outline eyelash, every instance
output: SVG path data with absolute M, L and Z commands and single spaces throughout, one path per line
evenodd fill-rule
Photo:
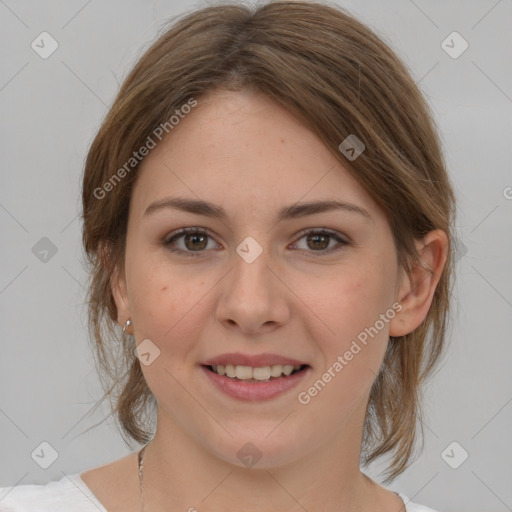
M 300 250 L 321 256 L 334 253 L 340 250 L 349 243 L 334 232 L 323 229 L 309 229 L 301 232 L 298 241 L 308 235 L 326 235 L 336 240 L 340 245 L 336 247 L 319 251 L 309 250 L 311 251 Z M 191 227 L 189 228 L 183 228 L 173 233 L 172 236 L 166 238 L 163 243 L 167 247 L 184 235 L 191 234 L 204 234 L 209 237 L 212 238 L 207 231 L 197 227 Z M 198 251 L 184 251 L 180 249 L 169 249 L 174 253 L 181 254 L 188 257 L 199 257 L 205 254 L 206 250 Z

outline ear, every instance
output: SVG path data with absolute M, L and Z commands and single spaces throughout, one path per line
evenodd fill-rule
M 122 268 L 118 265 L 113 265 L 111 261 L 113 257 L 112 252 L 112 248 L 106 244 L 101 244 L 99 251 L 101 261 L 104 268 L 111 272 L 110 285 L 111 291 L 116 305 L 117 313 L 117 320 L 120 325 L 124 327 L 126 320 L 130 319 L 131 315 L 130 312 L 124 268 Z
M 420 325 L 426 317 L 430 308 L 436 288 L 446 262 L 448 249 L 448 238 L 445 232 L 439 229 L 431 231 L 420 240 L 415 242 L 421 261 L 414 262 L 409 275 L 403 269 L 399 287 L 396 298 L 403 308 L 391 321 L 389 334 L 393 337 L 403 336 L 410 333 Z
M 116 267 L 110 280 L 112 293 L 117 309 L 117 321 L 123 328 L 126 321 L 131 318 L 131 314 L 129 305 L 125 275 L 124 270 Z M 126 332 L 131 333 L 130 328 Z

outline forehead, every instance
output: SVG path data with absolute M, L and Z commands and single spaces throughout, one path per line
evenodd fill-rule
M 255 213 L 262 208 L 321 198 L 341 199 L 361 204 L 377 213 L 378 207 L 367 193 L 325 146 L 319 138 L 293 116 L 288 110 L 261 93 L 245 91 L 236 92 L 221 90 L 209 93 L 198 100 L 198 104 L 142 162 L 139 171 L 140 175 L 132 197 L 138 208 L 142 209 L 156 199 L 175 195 L 207 199 L 215 203 L 231 203 L 234 208 L 253 209 Z

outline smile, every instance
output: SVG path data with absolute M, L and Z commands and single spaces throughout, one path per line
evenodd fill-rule
M 228 364 L 224 365 L 200 365 L 203 371 L 213 385 L 215 389 L 232 398 L 245 401 L 262 401 L 274 398 L 297 386 L 311 370 L 310 365 L 285 365 L 277 364 L 253 367 L 244 365 Z
M 238 380 L 267 381 L 286 376 L 286 377 L 298 371 L 306 365 L 282 365 L 278 364 L 259 367 L 254 367 L 248 366 L 227 364 L 229 365 L 219 365 L 209 366 L 210 370 L 219 375 Z

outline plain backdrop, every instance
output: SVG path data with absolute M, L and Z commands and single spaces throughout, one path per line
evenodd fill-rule
M 107 400 L 91 416 L 91 410 L 103 397 L 86 332 L 84 299 L 86 276 L 82 258 L 79 189 L 85 154 L 125 75 L 167 19 L 190 9 L 205 6 L 206 2 L 122 0 L 1 1 L 0 6 L 0 68 L 1 144 L 0 218 L 1 234 L 0 271 L 0 462 L 0 486 L 46 482 L 114 460 L 130 453 L 110 418 L 86 433 L 87 429 L 109 415 Z M 512 511 L 512 337 L 512 175 L 511 171 L 512 99 L 512 3 L 508 0 L 455 1 L 397 0 L 339 0 L 339 4 L 373 28 L 402 57 L 434 111 L 458 200 L 458 243 L 457 280 L 450 346 L 442 366 L 425 391 L 425 445 L 423 453 L 409 469 L 390 486 L 417 502 L 445 512 Z M 45 59 L 30 45 L 48 31 L 59 47 Z M 57 459 L 45 470 L 35 462 L 42 446 L 55 451 Z M 378 465 L 368 471 L 378 478 Z

